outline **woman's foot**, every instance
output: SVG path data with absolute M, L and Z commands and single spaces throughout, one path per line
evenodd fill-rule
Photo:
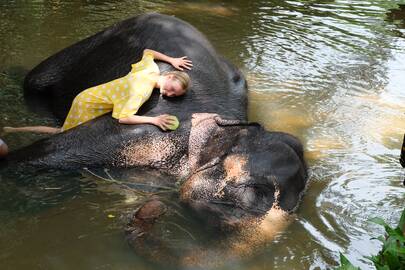
M 3 127 L 3 134 L 6 134 L 11 133 L 15 131 L 15 128 L 11 127 Z
M 50 127 L 46 126 L 26 126 L 24 127 L 3 127 L 3 134 L 14 133 L 19 132 L 23 132 L 42 133 L 55 134 L 63 132 L 61 128 Z
M 5 157 L 8 153 L 8 147 L 6 143 L 1 139 L 0 140 L 0 158 L 1 158 Z

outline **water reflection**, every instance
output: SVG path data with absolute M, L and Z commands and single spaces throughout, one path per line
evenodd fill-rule
M 59 50 L 120 20 L 146 11 L 156 11 L 177 16 L 190 22 L 207 35 L 219 52 L 238 65 L 247 76 L 250 89 L 249 120 L 261 122 L 267 129 L 291 132 L 303 141 L 310 166 L 311 180 L 307 192 L 292 224 L 279 232 L 275 238 L 250 259 L 227 262 L 222 269 L 323 269 L 337 264 L 338 252 L 342 251 L 357 265 L 365 269 L 371 269 L 370 263 L 363 256 L 377 253 L 379 243 L 368 239 L 383 233 L 381 229 L 365 221 L 372 216 L 380 216 L 395 224 L 404 203 L 405 193 L 401 184 L 403 176 L 398 160 L 401 141 L 405 128 L 405 93 L 404 89 L 405 53 L 403 5 L 398 7 L 397 1 L 364 0 L 353 2 L 337 0 L 291 1 L 167 1 L 95 1 L 41 1 L 0 3 L 1 28 L 0 61 L 0 125 L 53 124 L 51 119 L 34 114 L 25 107 L 21 92 L 21 77 L 10 71 L 17 66 L 22 70 L 28 70 L 40 61 Z M 27 267 L 69 269 L 74 265 L 79 269 L 99 268 L 118 269 L 159 269 L 136 257 L 123 240 L 119 221 L 107 215 L 119 216 L 120 209 L 129 209 L 138 203 L 138 197 L 119 188 L 74 174 L 52 173 L 23 177 L 27 172 L 1 172 L 0 190 L 3 194 L 0 200 L 0 262 L 7 268 L 18 269 Z M 15 148 L 40 138 L 36 136 L 15 135 L 4 138 Z M 187 227 L 199 236 L 198 225 Z M 159 182 L 164 180 L 155 175 L 148 178 Z

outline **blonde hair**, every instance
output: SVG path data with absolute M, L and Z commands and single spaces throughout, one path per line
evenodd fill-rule
M 185 72 L 179 71 L 168 71 L 163 74 L 164 76 L 169 75 L 173 75 L 173 79 L 177 80 L 181 85 L 184 92 L 188 92 L 187 91 L 191 84 L 191 80 L 189 75 Z

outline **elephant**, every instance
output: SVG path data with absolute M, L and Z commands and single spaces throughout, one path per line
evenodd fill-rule
M 28 146 L 12 152 L 3 160 L 3 165 L 16 163 L 36 168 L 47 169 L 75 170 L 85 167 L 145 168 L 173 176 L 181 182 L 178 200 L 206 225 L 224 232 L 241 232 L 258 228 L 271 209 L 279 208 L 291 214 L 298 206 L 307 184 L 308 176 L 302 145 L 295 136 L 285 133 L 265 130 L 260 124 L 247 122 L 247 81 L 238 68 L 217 53 L 205 36 L 188 23 L 173 16 L 149 13 L 127 19 L 64 49 L 42 62 L 27 74 L 24 82 L 25 98 L 33 97 L 44 100 L 56 118 L 62 121 L 66 116 L 72 101 L 76 95 L 85 89 L 126 75 L 130 70 L 130 66 L 140 58 L 144 49 L 148 48 L 176 57 L 186 55 L 193 61 L 194 67 L 189 73 L 193 84 L 185 96 L 166 98 L 154 92 L 137 114 L 151 116 L 169 114 L 177 116 L 181 125 L 176 131 L 164 132 L 152 125 L 122 125 L 108 113 L 74 128 L 38 141 Z M 146 239 L 156 239 L 152 232 L 157 220 L 165 215 L 166 209 L 163 202 L 154 197 L 130 215 L 126 231 L 130 242 L 139 251 L 145 253 L 144 247 Z M 161 72 L 172 69 L 167 63 L 157 62 Z

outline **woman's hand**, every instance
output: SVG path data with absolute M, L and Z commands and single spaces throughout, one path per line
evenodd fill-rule
M 183 57 L 176 58 L 172 58 L 170 62 L 172 65 L 174 67 L 179 70 L 183 71 L 185 67 L 185 69 L 191 70 L 192 65 L 192 61 L 187 59 L 187 56 L 183 56 Z
M 149 49 L 145 49 L 143 53 L 148 52 L 152 53 L 155 60 L 159 60 L 164 61 L 171 64 L 174 67 L 179 70 L 183 71 L 185 67 L 185 69 L 191 70 L 192 65 L 192 61 L 187 59 L 186 60 L 187 56 L 176 58 L 171 57 L 159 52 Z
M 159 127 L 160 128 L 164 131 L 165 131 L 170 128 L 168 127 L 173 124 L 175 121 L 173 118 L 173 116 L 166 114 L 163 115 L 161 115 L 154 117 L 153 116 L 152 124 Z

